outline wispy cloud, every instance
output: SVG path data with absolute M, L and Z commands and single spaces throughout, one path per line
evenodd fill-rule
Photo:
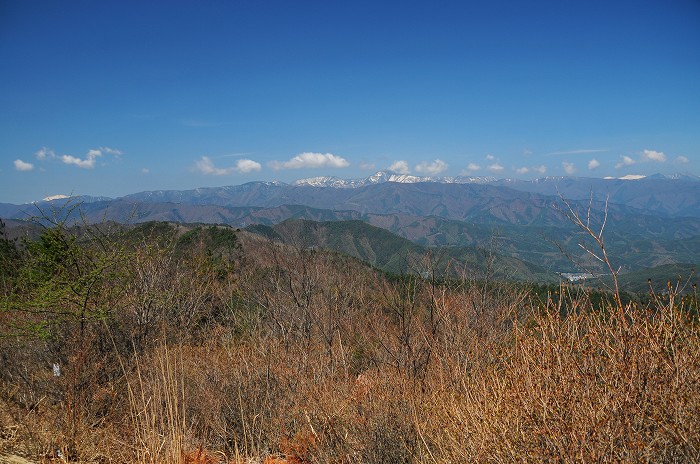
M 14 160 L 14 166 L 17 171 L 28 172 L 28 171 L 32 171 L 34 169 L 34 165 L 31 163 L 22 161 L 21 159 L 18 159 Z
M 619 162 L 615 166 L 616 169 L 633 165 L 639 162 L 646 163 L 652 162 L 659 163 L 664 163 L 667 161 L 667 157 L 665 153 L 660 151 L 644 149 L 637 160 L 629 156 L 625 155 L 621 156 Z M 683 161 L 679 161 L 679 159 L 688 161 L 686 157 L 678 157 L 674 159 L 674 163 L 683 163 Z
M 142 168 L 140 172 L 141 172 L 142 175 L 146 175 L 150 173 L 150 170 L 147 168 Z
M 388 167 L 387 170 L 394 173 L 399 174 L 405 175 L 410 174 L 410 169 L 408 163 L 404 160 L 397 160 Z
M 203 156 L 195 162 L 195 166 L 196 170 L 205 175 L 213 175 L 215 176 L 230 175 L 236 172 L 245 174 L 255 171 L 260 171 L 262 168 L 261 164 L 251 159 L 241 159 L 237 160 L 234 166 L 222 167 L 217 167 L 209 156 Z
M 375 164 L 370 162 L 361 162 L 359 166 L 361 170 L 366 170 L 370 171 L 371 170 L 375 170 L 376 168 Z
M 494 155 L 490 154 L 487 154 L 485 157 L 486 160 L 488 161 L 492 161 L 496 159 Z
M 208 156 L 203 156 L 195 162 L 195 166 L 198 171 L 205 175 L 212 175 L 216 176 L 229 175 L 233 173 L 234 169 L 233 167 L 219 168 L 215 166 L 213 162 Z
M 42 160 L 49 158 L 55 158 L 56 156 L 54 151 L 46 147 L 42 147 L 42 148 L 35 152 L 35 154 L 34 154 L 37 159 Z
M 108 147 L 101 147 L 98 149 L 102 152 L 113 155 L 118 157 L 124 154 L 121 150 L 115 149 Z
M 615 169 L 619 169 L 626 166 L 630 166 L 636 164 L 636 161 L 632 158 L 631 157 L 626 155 L 622 155 L 619 162 L 615 165 Z
M 553 152 L 547 153 L 547 155 L 570 155 L 587 154 L 598 153 L 608 151 L 607 149 L 577 149 L 573 150 L 569 150 Z
M 566 174 L 571 175 L 573 175 L 576 171 L 576 169 L 574 163 L 564 161 L 562 164 L 564 170 Z
M 590 170 L 594 170 L 600 166 L 600 162 L 597 159 L 593 158 L 588 163 L 588 169 Z
M 504 168 L 501 164 L 497 163 L 492 163 L 494 164 L 489 165 L 487 169 L 492 172 L 495 173 L 499 173 L 503 171 L 505 169 Z
M 433 162 L 429 163 L 424 161 L 416 165 L 416 172 L 421 173 L 433 175 L 438 174 L 447 170 L 448 166 L 445 162 L 439 159 L 435 159 Z
M 480 170 L 481 168 L 481 166 L 475 163 L 471 162 L 467 165 L 466 170 L 466 171 L 470 172 L 474 172 Z
M 42 147 L 33 154 L 38 160 L 43 161 L 57 159 L 65 164 L 72 165 L 85 169 L 91 169 L 95 167 L 98 158 L 102 157 L 105 154 L 111 155 L 117 158 L 124 154 L 121 150 L 114 148 L 102 146 L 96 149 L 89 149 L 84 158 L 82 158 L 68 154 L 58 155 L 51 149 L 46 147 Z
M 317 168 L 329 167 L 332 168 L 345 168 L 350 165 L 347 160 L 339 156 L 329 153 L 324 154 L 312 152 L 306 152 L 298 155 L 285 162 L 275 161 L 270 162 L 269 166 L 275 170 L 286 169 Z
M 666 162 L 667 158 L 665 154 L 661 152 L 653 150 L 644 150 L 642 156 L 643 161 L 653 162 L 657 162 L 661 163 Z
M 544 165 L 541 165 L 537 166 L 526 166 L 518 167 L 513 169 L 516 173 L 522 175 L 530 173 L 536 173 L 543 174 L 547 171 L 547 167 Z
M 679 156 L 674 159 L 674 163 L 677 164 L 685 164 L 689 163 L 689 159 L 687 157 L 683 156 Z

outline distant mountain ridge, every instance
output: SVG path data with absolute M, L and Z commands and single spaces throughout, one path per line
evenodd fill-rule
M 186 190 L 159 190 L 134 193 L 115 199 L 132 202 L 150 202 L 184 203 L 196 205 L 243 206 L 267 207 L 296 204 L 326 208 L 329 204 L 321 205 L 314 198 L 308 201 L 307 197 L 318 195 L 348 198 L 354 195 L 348 191 L 386 184 L 459 184 L 503 187 L 517 191 L 564 198 L 570 200 L 592 199 L 629 206 L 652 213 L 676 217 L 681 216 L 700 217 L 700 177 L 691 174 L 655 175 L 639 178 L 544 177 L 531 180 L 507 179 L 473 176 L 439 177 L 422 177 L 379 171 L 369 177 L 356 179 L 344 179 L 332 176 L 326 176 L 301 179 L 290 184 L 278 181 L 268 182 L 256 181 L 238 185 L 199 188 Z M 100 196 L 79 195 L 71 198 L 73 202 L 91 203 L 109 201 L 114 199 Z M 0 203 L 0 217 L 9 217 L 10 212 L 22 206 L 26 209 L 33 204 L 13 205 Z M 68 200 L 66 195 L 52 195 L 34 204 L 60 204 Z M 324 188 L 324 192 L 303 189 Z M 334 189 L 341 193 L 332 193 Z
M 418 177 L 392 174 L 381 171 L 364 179 L 345 180 L 335 177 L 320 177 L 300 180 L 292 184 L 277 182 L 252 182 L 236 186 L 215 187 L 178 191 L 157 191 L 136 193 L 122 198 L 131 201 L 186 203 L 203 205 L 271 207 L 296 204 L 325 209 L 351 209 L 366 212 L 365 208 L 357 206 L 366 200 L 360 200 L 364 195 L 359 193 L 378 188 L 382 191 L 392 190 L 391 186 L 434 185 L 433 190 L 442 190 L 436 185 L 449 185 L 456 189 L 472 185 L 474 195 L 490 195 L 495 197 L 512 196 L 503 192 L 499 193 L 492 188 L 504 188 L 522 193 L 540 195 L 571 200 L 586 200 L 592 197 L 595 201 L 615 203 L 649 213 L 672 217 L 700 217 L 700 177 L 689 175 L 678 175 L 670 176 L 656 175 L 634 180 L 567 177 L 544 177 L 529 181 L 480 177 Z M 477 186 L 485 188 L 478 191 Z M 387 212 L 373 210 L 377 213 Z
M 438 182 L 436 183 L 486 183 L 495 182 L 497 178 L 491 177 L 470 176 L 442 177 L 416 176 L 404 174 L 398 174 L 385 171 L 379 171 L 374 174 L 365 178 L 353 179 L 344 179 L 333 176 L 325 176 L 302 179 L 293 182 L 292 185 L 299 186 L 327 187 L 338 188 L 355 188 L 388 182 L 405 183 Z
M 429 176 L 417 176 L 406 174 L 399 174 L 388 171 L 379 171 L 374 174 L 365 178 L 345 179 L 334 176 L 323 176 L 300 179 L 295 181 L 290 185 L 301 186 L 344 188 L 355 188 L 387 182 L 406 183 L 434 182 L 439 183 L 472 183 L 504 185 L 510 183 L 530 182 L 536 184 L 552 182 L 557 183 L 562 180 L 569 179 L 593 180 L 597 178 L 577 178 L 562 176 L 537 178 L 530 181 L 506 178 L 501 180 L 491 176 L 441 176 L 437 177 Z M 627 175 L 618 178 L 608 177 L 599 180 L 619 180 L 623 181 L 648 179 L 683 180 L 700 182 L 700 176 L 695 176 L 691 174 L 675 174 L 671 175 L 655 174 L 650 176 Z
M 365 179 L 367 185 L 353 187 L 334 187 L 305 184 L 293 185 L 277 182 L 252 182 L 236 186 L 210 187 L 187 190 L 168 190 L 140 192 L 116 199 L 82 196 L 24 205 L 0 204 L 0 218 L 19 219 L 36 215 L 40 209 L 58 208 L 67 203 L 81 202 L 83 210 L 96 219 L 100 216 L 119 221 L 182 220 L 234 224 L 252 214 L 247 220 L 255 221 L 255 209 L 270 209 L 295 206 L 334 212 L 349 211 L 357 212 L 350 216 L 342 214 L 343 220 L 365 215 L 407 214 L 418 217 L 434 216 L 446 219 L 479 223 L 550 226 L 560 224 L 562 217 L 551 207 L 564 199 L 579 203 L 582 209 L 592 197 L 594 210 L 602 212 L 608 200 L 610 214 L 618 219 L 623 216 L 657 216 L 667 218 L 700 218 L 700 182 L 691 178 L 668 179 L 657 176 L 636 180 L 602 179 L 566 177 L 541 178 L 534 181 L 508 180 L 468 182 L 457 183 L 441 182 L 393 182 L 391 176 L 378 173 Z M 328 214 L 309 213 L 309 219 L 323 220 L 329 218 Z M 317 184 L 333 184 L 335 178 L 318 178 Z M 273 221 L 278 214 L 262 214 Z M 291 213 L 282 218 L 301 217 Z
M 512 179 L 505 179 L 493 182 L 489 185 L 508 187 L 520 191 L 561 197 L 570 200 L 582 200 L 591 199 L 624 205 L 652 213 L 670 217 L 700 217 L 700 176 L 680 175 L 666 176 L 658 174 L 638 179 L 615 179 L 560 177 L 548 177 L 527 181 Z
M 273 226 L 289 219 L 300 219 L 325 222 L 359 220 L 394 233 L 418 245 L 448 247 L 483 246 L 496 234 L 505 255 L 559 271 L 569 270 L 568 259 L 553 242 L 563 245 L 569 254 L 581 254 L 575 228 L 558 210 L 565 200 L 584 214 L 590 204 L 593 222 L 599 224 L 607 207 L 608 215 L 606 234 L 608 248 L 628 270 L 684 262 L 700 262 L 700 179 L 692 176 L 651 176 L 640 179 L 605 179 L 566 177 L 545 177 L 531 181 L 478 178 L 419 178 L 378 173 L 363 179 L 345 181 L 330 177 L 303 180 L 294 185 L 281 182 L 251 182 L 240 185 L 179 190 L 145 191 L 115 199 L 81 196 L 20 205 L 0 204 L 0 217 L 16 225 L 21 220 L 42 215 L 65 214 L 78 202 L 81 208 L 72 210 L 71 220 L 95 223 L 107 220 L 131 224 L 152 221 L 223 224 L 241 228 L 256 224 Z

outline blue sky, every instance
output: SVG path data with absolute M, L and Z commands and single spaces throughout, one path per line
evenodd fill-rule
M 163 2 L 7 0 L 0 3 L 0 202 L 26 202 L 57 194 L 120 195 L 145 190 L 240 184 L 254 180 L 291 180 L 313 176 L 363 177 L 383 168 L 418 175 L 480 175 L 527 178 L 566 174 L 595 177 L 684 172 L 700 174 L 700 3 L 696 0 L 635 1 L 333 2 L 247 1 Z

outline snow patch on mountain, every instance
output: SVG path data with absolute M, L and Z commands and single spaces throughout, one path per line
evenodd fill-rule
M 56 195 L 48 196 L 42 199 L 42 201 L 51 201 L 56 200 L 69 198 L 69 196 L 62 194 L 58 194 Z

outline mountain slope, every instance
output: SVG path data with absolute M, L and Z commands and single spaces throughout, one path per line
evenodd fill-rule
M 449 247 L 434 249 L 423 247 L 380 228 L 372 226 L 362 221 L 317 222 L 302 220 L 288 220 L 273 226 L 252 226 L 246 230 L 292 245 L 305 248 L 316 247 L 332 250 L 355 257 L 367 262 L 380 269 L 396 273 L 412 272 L 421 273 L 427 270 L 426 256 L 432 256 L 439 266 L 453 273 L 466 272 L 469 277 L 481 278 L 492 272 L 495 278 L 534 281 L 557 281 L 557 275 L 538 266 L 511 257 L 496 255 L 491 269 L 487 269 L 489 250 L 482 250 L 472 247 Z
M 635 180 L 590 178 L 554 177 L 538 179 L 533 181 L 511 180 L 501 180 L 491 183 L 491 185 L 508 187 L 519 191 L 535 193 L 545 195 L 560 195 L 571 200 L 585 200 L 591 197 L 598 201 L 603 201 L 607 199 L 612 203 L 624 205 L 649 212 L 671 217 L 700 217 L 700 182 L 697 177 L 687 176 L 677 176 L 673 178 L 668 178 L 661 176 L 652 176 Z

